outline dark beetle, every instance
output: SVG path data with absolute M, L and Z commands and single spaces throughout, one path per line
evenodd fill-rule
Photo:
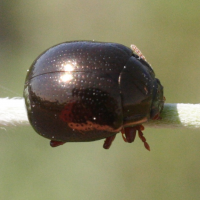
M 66 42 L 55 46 L 42 53 L 33 63 L 27 75 L 25 83 L 24 94 L 29 121 L 37 133 L 51 140 L 51 146 L 54 147 L 62 144 L 66 142 L 81 142 L 99 140 L 105 138 L 104 146 L 105 150 L 109 148 L 117 133 L 121 131 L 125 141 L 130 143 L 134 141 L 137 130 L 145 146 L 149 151 L 150 149 L 142 132 L 143 128 L 142 123 L 146 122 L 149 118 L 158 120 L 164 104 L 163 88 L 159 80 L 155 78 L 155 75 L 152 68 L 145 60 L 141 53 L 135 46 L 131 46 L 131 49 L 116 43 L 111 43 L 87 41 L 74 41 L 72 42 Z

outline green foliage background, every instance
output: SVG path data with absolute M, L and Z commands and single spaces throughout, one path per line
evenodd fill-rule
M 167 103 L 200 103 L 200 88 L 199 83 L 200 65 L 200 1 L 163 0 L 159 1 L 137 0 L 111 1 L 101 0 L 50 0 L 38 0 L 30 1 L 20 0 L 12 1 L 0 0 L 0 85 L 14 91 L 17 95 L 7 90 L 0 88 L 0 97 L 22 96 L 24 80 L 26 75 L 26 71 L 37 56 L 47 48 L 61 42 L 73 40 L 91 40 L 117 42 L 125 45 L 136 44 L 142 51 L 153 68 L 164 86 Z M 69 143 L 54 149 L 49 147 L 49 141 L 37 135 L 31 127 L 21 127 L 7 128 L 6 131 L 0 127 L 0 199 L 8 200 L 12 199 L 17 200 L 25 199 L 32 200 L 40 199 L 57 200 L 67 199 L 96 200 L 119 200 L 123 199 L 132 200 L 189 199 L 199 199 L 200 193 L 200 147 L 199 143 L 200 137 L 200 130 L 178 129 L 154 129 L 146 128 L 144 133 L 151 147 L 151 152 L 146 151 L 138 137 L 133 144 L 127 144 L 123 142 L 120 133 L 109 151 L 102 149 L 103 141 L 87 143 Z

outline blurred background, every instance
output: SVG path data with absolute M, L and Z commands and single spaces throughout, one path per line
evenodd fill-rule
M 137 0 L 111 1 L 101 0 L 83 1 L 73 0 L 40 0 L 28 1 L 22 0 L 12 1 L 0 0 L 0 97 L 7 97 L 22 96 L 25 77 L 27 70 L 37 56 L 46 49 L 58 43 L 73 40 L 91 40 L 120 43 L 129 46 L 133 44 L 137 45 L 152 66 L 163 85 L 167 103 L 200 103 L 200 87 L 199 82 L 200 69 L 199 65 L 200 61 L 200 1 L 163 0 L 159 1 Z M 200 193 L 200 147 L 199 143 L 200 137 L 200 130 L 180 129 L 156 129 L 146 128 L 144 133 L 151 148 L 151 152 L 146 151 L 142 143 L 137 137 L 134 143 L 130 144 L 123 143 L 120 133 L 109 151 L 102 148 L 103 140 L 89 143 L 69 143 L 54 149 L 49 146 L 49 141 L 37 135 L 31 127 L 13 127 L 4 129 L 0 126 L 0 199 L 8 200 L 12 199 L 19 200 L 24 199 L 33 200 L 37 199 L 60 200 L 64 199 L 99 200 L 119 200 L 124 199 L 128 200 L 187 199 L 199 199 Z

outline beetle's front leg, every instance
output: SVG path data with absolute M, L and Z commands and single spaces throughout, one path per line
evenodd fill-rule
M 144 144 L 145 148 L 150 151 L 150 147 L 148 143 L 147 144 L 146 139 L 143 135 L 142 129 L 143 130 L 144 130 L 144 126 L 140 125 L 136 126 L 138 127 L 137 131 L 138 129 L 138 135 Z
M 144 144 L 145 148 L 150 151 L 150 147 L 148 143 L 147 144 L 146 139 L 143 135 L 143 132 L 142 132 L 144 129 L 145 128 L 141 125 L 136 125 L 138 126 L 130 127 L 124 127 L 121 132 L 122 132 L 122 136 L 125 142 L 132 143 L 134 140 L 136 135 L 136 131 L 138 131 L 138 135 L 140 139 L 141 139 Z
M 135 140 L 136 134 L 136 130 L 138 130 L 134 127 L 124 127 L 121 131 L 123 139 L 125 142 L 131 143 Z

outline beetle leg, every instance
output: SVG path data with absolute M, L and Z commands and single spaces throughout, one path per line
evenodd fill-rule
M 138 126 L 130 127 L 126 127 L 121 130 L 122 136 L 125 142 L 132 143 L 134 140 L 136 135 L 136 131 L 138 131 L 138 135 L 140 139 L 141 139 L 144 144 L 145 148 L 150 151 L 150 147 L 148 143 L 147 144 L 146 139 L 143 135 L 144 126 L 140 125 L 136 125 Z
M 125 127 L 121 130 L 122 136 L 125 142 L 131 143 L 135 140 L 136 132 L 137 129 L 134 127 Z
M 56 147 L 64 144 L 65 143 L 67 142 L 56 141 L 52 140 L 50 142 L 50 146 L 52 147 Z
M 121 132 L 123 140 L 125 141 L 123 142 L 127 142 L 127 140 L 125 136 L 123 135 L 125 135 L 125 131 L 123 127 L 121 131 Z
M 147 144 L 146 139 L 143 135 L 142 129 L 143 130 L 144 130 L 144 126 L 140 125 L 137 126 L 138 134 L 139 138 L 141 139 L 144 144 L 145 148 L 150 151 L 150 147 L 148 143 Z
M 108 137 L 105 139 L 103 147 L 105 149 L 109 149 L 116 136 L 116 133 L 115 135 Z
M 153 120 L 161 120 L 162 119 L 160 115 L 160 113 L 157 113 L 153 118 Z

